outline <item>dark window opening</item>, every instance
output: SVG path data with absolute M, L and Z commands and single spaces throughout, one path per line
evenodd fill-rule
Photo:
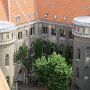
M 10 85 L 10 77 L 8 75 L 6 78 L 8 85 Z
M 22 39 L 22 32 L 18 32 L 18 38 L 19 40 Z
M 80 59 L 80 49 L 78 49 L 77 52 L 77 59 Z
M 75 76 L 77 80 L 79 77 L 79 68 L 76 68 L 75 72 Z
M 6 54 L 5 59 L 5 66 L 9 66 L 9 56 L 10 55 Z
M 26 30 L 26 38 L 28 35 L 28 30 Z
M 32 28 L 30 28 L 30 35 L 34 35 L 35 34 L 35 30 L 34 27 Z
M 64 30 L 60 30 L 60 35 L 61 37 L 65 37 L 65 31 Z
M 49 33 L 48 32 L 48 28 L 47 27 L 43 27 L 42 33 L 45 34 Z
M 69 38 L 71 38 L 72 40 L 73 36 L 72 31 L 69 31 Z
M 51 28 L 51 35 L 52 35 L 56 36 L 56 32 L 55 28 Z

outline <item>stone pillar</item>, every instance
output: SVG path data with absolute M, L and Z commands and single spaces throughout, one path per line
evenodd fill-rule
M 35 25 L 35 38 L 38 38 L 39 32 L 39 24 L 37 22 Z
M 52 38 L 51 37 L 51 27 L 52 27 L 49 23 L 48 28 L 48 39 Z
M 56 41 L 57 47 L 59 45 L 59 41 L 60 35 L 60 29 L 59 31 L 60 27 L 61 26 L 56 26 Z
M 42 33 L 42 23 L 38 23 L 38 36 L 41 37 Z

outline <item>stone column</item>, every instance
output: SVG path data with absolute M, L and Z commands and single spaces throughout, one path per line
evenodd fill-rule
M 51 37 L 51 25 L 48 25 L 48 39 L 52 38 Z
M 42 23 L 38 23 L 38 37 L 41 37 L 42 31 Z
M 35 26 L 35 38 L 38 38 L 39 32 L 38 33 L 39 29 L 38 23 L 36 23 Z
M 56 44 L 59 45 L 59 41 L 60 35 L 60 29 L 59 31 L 60 26 L 56 26 Z

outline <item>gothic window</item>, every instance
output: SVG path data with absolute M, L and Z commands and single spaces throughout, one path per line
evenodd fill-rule
M 5 59 L 5 66 L 9 66 L 9 56 L 10 55 L 6 54 Z
M 80 59 L 80 49 L 77 49 L 77 59 Z
M 76 68 L 75 73 L 75 78 L 78 79 L 79 77 L 79 68 Z

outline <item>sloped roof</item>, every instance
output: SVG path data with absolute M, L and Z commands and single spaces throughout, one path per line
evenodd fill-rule
M 10 14 L 11 18 L 11 22 L 13 22 L 17 24 L 22 24 L 30 21 L 35 20 L 35 15 L 34 17 L 35 13 L 35 9 L 34 0 L 11 0 L 10 4 L 11 2 L 10 7 L 10 12 L 11 16 Z M 17 22 L 16 21 L 15 17 L 19 15 L 21 19 L 21 21 Z
M 56 21 L 54 19 L 55 14 L 56 15 L 58 16 L 57 21 L 68 23 L 71 23 L 72 19 L 77 16 L 90 15 L 90 0 L 43 0 L 45 1 L 41 0 L 36 0 L 37 2 L 36 1 L 37 6 L 37 10 L 39 14 L 39 18 L 46 19 L 44 17 L 46 12 L 47 14 L 48 12 L 48 16 L 47 19 L 52 21 Z M 64 18 L 66 17 L 67 17 L 65 21 Z
M 87 15 L 86 16 L 90 15 L 90 0 L 10 0 L 10 16 L 11 22 L 15 23 L 17 25 L 24 24 L 22 23 L 27 23 L 27 22 L 39 19 L 47 20 L 54 21 L 52 22 L 56 21 L 65 23 L 70 24 L 74 17 L 79 16 L 83 16 Z M 0 16 L 1 20 L 6 20 L 4 19 L 8 20 L 7 15 L 7 14 L 9 11 L 7 13 L 8 7 L 7 7 L 8 5 L 6 3 L 7 0 L 1 0 L 0 1 L 0 8 L 1 8 L 0 12 Z M 17 16 L 20 15 L 20 19 L 21 18 L 19 22 L 17 22 L 15 17 Z M 48 14 L 47 18 L 45 18 L 45 14 Z M 55 18 L 57 15 L 57 20 L 55 20 L 54 16 Z M 2 1 L 6 2 L 5 3 L 5 5 L 3 2 Z
M 9 18 L 7 18 L 6 5 L 4 2 L 4 0 L 0 0 L 0 20 L 7 20 Z
M 0 68 L 0 90 L 10 90 L 7 83 L 3 74 Z

